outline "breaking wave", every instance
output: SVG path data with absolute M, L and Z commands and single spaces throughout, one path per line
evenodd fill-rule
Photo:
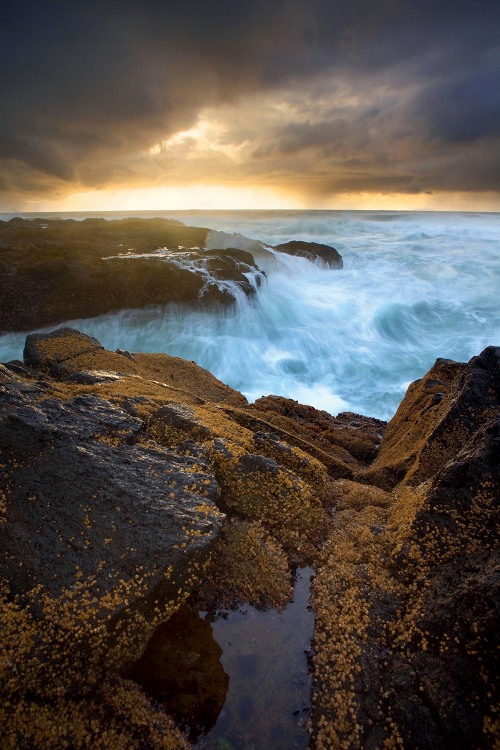
M 252 299 L 239 294 L 234 307 L 198 311 L 179 305 L 126 311 L 70 323 L 99 339 L 108 348 L 123 348 L 133 351 L 165 352 L 193 360 L 252 399 L 270 393 L 283 395 L 334 413 L 347 410 L 387 419 L 392 416 L 409 382 L 423 375 L 438 356 L 465 361 L 490 344 L 500 344 L 500 214 L 444 214 L 364 212 L 232 212 L 163 213 L 164 217 L 181 218 L 187 225 L 211 227 L 207 248 L 235 247 L 250 251 L 266 276 Z M 269 246 L 295 239 L 303 239 L 334 245 L 344 258 L 344 270 L 334 270 L 302 258 L 275 253 Z M 25 334 L 8 334 L 0 337 L 0 360 L 20 357 Z

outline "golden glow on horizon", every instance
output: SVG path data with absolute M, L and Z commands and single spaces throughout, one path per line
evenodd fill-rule
M 70 212 L 74 211 L 93 212 L 111 211 L 184 210 L 366 210 L 413 211 L 500 211 L 498 195 L 491 193 L 463 193 L 417 194 L 346 193 L 331 197 L 300 199 L 295 195 L 275 189 L 257 186 L 197 185 L 183 185 L 176 187 L 157 187 L 88 191 L 71 194 L 66 198 L 25 201 L 18 210 L 25 212 Z
M 423 193 L 409 195 L 401 193 L 388 194 L 378 193 L 345 193 L 334 197 L 316 201 L 315 205 L 310 205 L 306 208 L 329 210 L 369 210 L 392 211 L 419 211 L 500 212 L 500 200 L 498 194 L 492 193 L 437 193 L 433 194 Z
M 166 187 L 92 191 L 70 195 L 65 199 L 45 201 L 31 201 L 24 211 L 122 211 L 145 210 L 205 210 L 298 209 L 306 207 L 278 191 L 257 187 L 233 187 L 217 185 L 200 185 L 194 186 L 184 185 L 177 187 Z

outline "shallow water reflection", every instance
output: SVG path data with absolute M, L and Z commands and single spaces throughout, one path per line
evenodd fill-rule
M 225 702 L 229 679 L 220 661 L 222 650 L 214 638 L 211 623 L 199 617 L 197 612 L 184 607 L 156 629 L 142 656 L 124 676 L 139 683 L 155 701 L 164 705 L 168 713 L 174 717 L 178 723 L 188 731 L 191 739 L 209 731 L 214 725 Z
M 229 687 L 225 703 L 212 730 L 207 734 L 198 738 L 196 747 L 205 750 L 261 750 L 268 747 L 277 750 L 305 749 L 308 745 L 309 735 L 305 726 L 309 715 L 310 681 L 306 654 L 310 648 L 314 624 L 314 614 L 308 607 L 310 580 L 313 572 L 310 567 L 298 570 L 293 602 L 282 612 L 257 610 L 251 606 L 217 618 L 212 624 L 214 637 L 222 648 L 221 662 L 229 678 Z
M 298 569 L 293 601 L 281 613 L 274 610 L 261 611 L 249 606 L 233 611 L 221 613 L 214 619 L 205 612 L 198 612 L 185 607 L 156 629 L 142 657 L 125 676 L 141 685 L 145 691 L 183 726 L 197 750 L 287 750 L 308 748 L 309 734 L 305 725 L 308 719 L 311 686 L 307 658 L 313 634 L 314 613 L 308 608 L 312 568 Z

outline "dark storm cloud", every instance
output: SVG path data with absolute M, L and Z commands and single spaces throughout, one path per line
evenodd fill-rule
M 417 104 L 432 115 L 432 134 L 450 141 L 473 141 L 485 136 L 500 136 L 500 43 L 496 48 L 488 49 L 477 55 L 476 59 L 461 63 L 448 75 L 444 75 L 436 81 L 430 81 Z
M 500 2 L 385 0 L 276 0 L 163 1 L 53 2 L 49 0 L 29 2 L 3 3 L 0 94 L 0 158 L 5 181 L 24 190 L 40 190 L 45 174 L 48 188 L 76 185 L 91 187 L 145 184 L 157 169 L 156 180 L 162 179 L 161 160 L 154 168 L 136 155 L 175 132 L 193 126 L 202 108 L 232 105 L 251 93 L 267 95 L 278 89 L 293 101 L 296 91 L 312 91 L 310 99 L 295 106 L 297 121 L 269 124 L 249 123 L 245 137 L 252 144 L 239 170 L 242 180 L 277 172 L 275 161 L 281 158 L 281 181 L 303 170 L 316 190 L 427 190 L 498 189 L 500 101 L 498 81 Z M 323 79 L 329 78 L 330 104 L 321 104 L 314 120 L 308 122 L 307 108 L 325 93 Z M 335 93 L 347 88 L 353 101 L 336 105 Z M 236 141 L 240 122 L 226 138 Z M 372 84 L 379 94 L 371 95 Z

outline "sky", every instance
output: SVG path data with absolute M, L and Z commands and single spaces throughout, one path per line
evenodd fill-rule
M 3 1 L 0 31 L 0 212 L 266 208 L 321 209 L 356 208 L 500 211 L 500 0 L 155 0 Z

